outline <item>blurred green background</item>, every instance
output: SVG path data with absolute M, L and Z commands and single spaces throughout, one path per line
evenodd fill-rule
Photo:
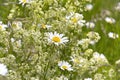
M 120 12 L 115 11 L 114 8 L 114 7 L 120 0 L 93 0 L 92 4 L 93 4 L 94 7 L 92 11 L 88 12 L 85 12 L 83 13 L 85 17 L 85 20 L 89 21 L 93 20 L 98 17 L 100 18 L 101 17 L 100 13 L 105 10 L 106 10 L 110 11 L 111 15 L 110 16 L 116 19 L 116 23 L 111 25 L 107 23 L 103 20 L 98 21 L 95 23 L 96 25 L 94 29 L 93 30 L 99 33 L 101 37 L 101 39 L 98 43 L 91 47 L 94 49 L 94 50 L 99 52 L 105 54 L 106 58 L 107 57 L 111 64 L 114 64 L 115 61 L 119 59 L 120 59 L 120 38 L 114 40 L 109 38 L 108 37 L 107 33 L 111 31 L 119 34 L 120 36 Z M 7 21 L 7 17 L 11 8 L 12 8 L 12 4 L 6 5 L 3 3 L 9 2 L 9 3 L 13 1 L 16 1 L 14 0 L 0 0 L 0 21 L 6 22 Z

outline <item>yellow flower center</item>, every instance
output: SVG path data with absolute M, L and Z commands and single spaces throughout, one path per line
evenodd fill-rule
M 67 69 L 68 67 L 64 65 L 65 66 L 62 66 L 63 69 Z
M 78 19 L 77 18 L 73 18 L 70 20 L 74 23 L 77 23 Z
M 60 38 L 56 36 L 52 38 L 52 41 L 56 42 L 60 42 Z
M 26 3 L 26 0 L 22 0 L 23 3 Z
M 42 24 L 42 28 L 44 28 L 45 30 L 46 26 L 47 25 Z
M 74 63 L 80 63 L 79 59 L 74 59 Z

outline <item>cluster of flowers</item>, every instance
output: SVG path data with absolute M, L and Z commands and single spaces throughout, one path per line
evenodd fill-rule
M 91 0 L 81 0 L 83 1 L 75 0 L 77 1 L 69 0 L 34 0 L 19 0 L 19 4 L 17 5 L 18 9 L 13 6 L 13 8 L 8 16 L 9 20 L 7 25 L 3 24 L 1 20 L 0 25 L 0 35 L 1 33 L 0 40 L 1 38 L 0 45 L 0 75 L 3 76 L 4 80 L 102 80 L 113 79 L 116 77 L 116 73 L 114 69 L 113 69 L 104 55 L 97 52 L 95 52 L 89 47 L 96 44 L 101 38 L 98 32 L 92 31 L 87 32 L 87 33 L 82 30 L 83 27 L 85 27 L 93 29 L 95 26 L 94 22 L 86 22 L 82 13 L 82 11 L 91 11 L 93 7 L 92 3 L 91 5 Z M 23 11 L 29 11 L 29 14 L 25 14 L 24 18 L 20 19 L 20 20 L 15 19 L 13 22 L 14 17 L 19 16 L 19 14 L 13 15 L 16 13 L 15 12 L 19 11 L 19 13 L 23 14 L 19 7 L 24 8 L 25 10 Z M 114 33 L 110 32 L 109 37 L 114 39 L 119 37 L 119 35 Z M 114 21 L 116 20 L 106 17 L 105 21 L 111 24 L 116 22 Z M 120 61 L 117 61 L 116 64 L 119 68 L 120 62 Z M 78 8 L 81 4 L 82 6 Z

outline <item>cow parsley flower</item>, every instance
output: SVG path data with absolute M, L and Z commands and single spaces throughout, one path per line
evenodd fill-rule
M 119 36 L 119 35 L 115 33 L 111 32 L 108 33 L 109 38 L 115 39 L 120 37 Z
M 64 34 L 60 34 L 56 32 L 53 33 L 51 32 L 47 33 L 46 35 L 48 39 L 49 44 L 50 43 L 54 43 L 56 45 L 63 44 L 69 41 L 68 38 L 69 37 L 64 37 Z
M 59 69 L 71 71 L 73 70 L 71 66 L 68 62 L 64 61 L 60 61 L 59 63 L 58 61 L 58 66 L 61 68 Z
M 90 44 L 94 45 L 96 43 L 100 40 L 101 37 L 100 37 L 99 33 L 93 31 L 89 31 L 91 32 L 88 32 L 87 36 L 90 40 Z
M 6 65 L 0 63 L 0 75 L 5 76 L 7 74 L 8 70 L 6 66 Z
M 80 62 L 79 58 L 71 56 L 72 57 L 70 57 L 72 62 L 76 64 L 79 64 Z
M 107 58 L 103 55 L 105 54 L 99 54 L 98 52 L 94 52 L 93 54 L 93 58 L 91 58 L 92 61 L 92 59 L 96 62 L 97 66 L 100 66 L 109 64 Z
M 90 39 L 86 38 L 87 39 L 82 39 L 78 41 L 78 45 L 81 45 L 83 49 L 84 49 L 88 48 L 90 41 Z
M 67 21 L 68 21 L 73 24 L 78 24 L 80 26 L 84 26 L 85 20 L 82 19 L 84 18 L 82 14 L 71 12 L 69 16 L 66 16 Z

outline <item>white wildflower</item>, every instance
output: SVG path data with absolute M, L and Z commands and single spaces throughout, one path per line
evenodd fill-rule
M 19 4 L 25 5 L 26 3 L 30 3 L 32 1 L 30 0 L 19 0 Z
M 0 75 L 4 76 L 8 73 L 8 69 L 7 69 L 6 65 L 0 63 Z
M 83 80 L 92 80 L 92 78 L 86 78 Z
M 109 32 L 108 35 L 108 37 L 114 39 L 119 38 L 119 35 L 115 33 L 111 32 Z
M 58 61 L 58 66 L 61 68 L 59 69 L 71 71 L 73 70 L 71 66 L 68 62 L 64 61 L 60 61 L 59 63 Z
M 93 5 L 91 4 L 87 4 L 85 7 L 86 12 L 87 11 L 91 11 L 93 9 Z
M 0 30 L 3 31 L 7 29 L 5 28 L 9 27 L 1 22 L 3 21 L 0 21 Z
M 87 22 L 86 25 L 87 28 L 94 28 L 95 26 L 96 25 L 92 22 Z
M 112 24 L 116 22 L 114 18 L 108 17 L 106 17 L 105 20 L 106 22 Z
M 63 44 L 69 41 L 68 38 L 69 37 L 64 37 L 64 34 L 60 34 L 56 32 L 53 33 L 51 32 L 47 33 L 46 35 L 48 39 L 49 44 L 50 43 L 54 43 L 56 45 Z
M 66 20 L 73 24 L 77 24 L 82 27 L 83 25 L 84 27 L 85 22 L 86 21 L 82 19 L 84 18 L 82 14 L 71 12 L 69 16 L 66 16 Z

